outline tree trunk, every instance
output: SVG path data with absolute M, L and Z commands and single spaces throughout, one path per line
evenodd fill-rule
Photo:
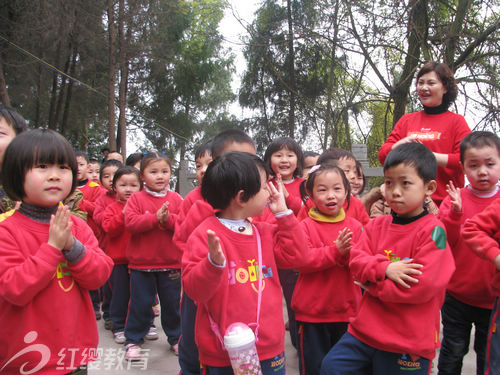
M 457 44 L 458 39 L 460 35 L 459 35 L 463 27 L 465 18 L 470 7 L 472 2 L 471 0 L 458 0 L 457 8 L 454 22 L 449 25 L 448 30 L 446 37 L 445 48 L 445 62 L 454 72 L 455 68 L 454 63 Z
M 295 95 L 296 91 L 295 72 L 295 66 L 294 43 L 293 23 L 292 14 L 292 7 L 291 0 L 287 0 L 288 33 L 288 60 L 289 64 L 288 68 L 289 84 L 289 107 L 288 132 L 288 136 L 293 139 L 294 138 L 295 122 L 295 102 L 296 100 Z
M 108 30 L 108 41 L 109 45 L 108 54 L 109 61 L 108 72 L 108 123 L 109 145 L 110 149 L 117 149 L 116 134 L 116 125 L 115 102 L 116 62 L 115 56 L 116 50 L 116 32 L 114 14 L 114 4 L 113 0 L 107 0 Z
M 6 85 L 4 74 L 3 64 L 4 58 L 4 42 L 1 42 L 0 45 L 1 50 L 0 51 L 0 102 L 1 102 L 6 106 L 10 107 L 11 106 L 10 101 L 9 94 L 8 96 Z
M 125 0 L 119 0 L 119 21 L 118 25 L 119 27 L 118 31 L 119 39 L 119 60 L 118 62 L 120 70 L 119 95 L 119 111 L 118 132 L 117 141 L 119 149 L 117 151 L 121 152 L 125 157 L 126 153 L 126 118 L 127 96 L 128 64 L 126 52 L 126 42 L 124 26 L 125 22 Z
M 60 129 L 61 134 L 66 135 L 66 132 L 69 115 L 72 95 L 73 80 L 69 80 L 67 88 L 65 104 Z M 74 76 L 76 64 L 78 53 L 77 49 L 75 48 L 72 59 L 69 71 L 69 76 Z

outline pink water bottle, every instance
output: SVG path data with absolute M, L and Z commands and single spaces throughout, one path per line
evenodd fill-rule
M 262 375 L 262 372 L 255 343 L 255 336 L 251 328 L 249 328 L 245 323 L 238 322 L 230 325 L 227 329 L 224 336 L 224 344 L 229 354 L 230 359 L 234 374 L 237 375 Z

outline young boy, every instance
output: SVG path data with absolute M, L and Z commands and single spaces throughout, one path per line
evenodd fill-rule
M 351 322 L 347 332 L 323 360 L 321 374 L 340 374 L 344 375 L 377 374 L 383 375 L 399 374 L 407 370 L 414 374 L 429 374 L 431 363 L 439 343 L 440 311 L 446 286 L 455 268 L 452 254 L 446 241 L 446 235 L 443 224 L 423 207 L 424 199 L 435 191 L 437 163 L 433 154 L 427 147 L 417 143 L 409 143 L 396 147 L 388 156 L 384 165 L 386 198 L 393 211 L 393 215 L 380 216 L 372 220 L 365 228 L 358 243 L 351 249 L 350 270 L 358 285 L 365 289 L 358 315 Z
M 88 165 L 88 171 L 87 176 L 89 181 L 99 183 L 100 181 L 99 177 L 100 175 L 100 164 L 97 160 L 93 159 L 90 159 Z
M 468 352 L 472 324 L 475 325 L 474 349 L 477 357 L 477 374 L 484 374 L 488 325 L 494 298 L 491 282 L 496 270 L 494 265 L 479 258 L 472 252 L 460 235 L 460 231 L 465 222 L 482 211 L 500 196 L 500 192 L 497 184 L 500 177 L 500 137 L 490 132 L 478 131 L 469 134 L 462 141 L 460 147 L 460 162 L 470 184 L 462 189 L 456 188 L 451 181 L 447 187 L 448 196 L 443 201 L 440 207 L 438 217 L 445 225 L 449 244 L 455 257 L 456 270 L 447 288 L 447 292 L 442 310 L 443 336 L 438 365 L 440 375 L 461 373 L 463 357 Z

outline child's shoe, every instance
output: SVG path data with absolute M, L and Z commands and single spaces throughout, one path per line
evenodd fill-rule
M 124 332 L 124 331 L 113 332 L 114 340 L 117 344 L 124 344 L 126 340 L 126 338 Z
M 128 344 L 126 347 L 125 359 L 129 360 L 130 361 L 136 361 L 141 360 L 141 353 L 142 349 L 140 345 L 134 344 Z
M 156 328 L 157 327 L 151 326 L 153 327 L 150 327 L 148 332 L 145 337 L 145 339 L 153 341 L 153 340 L 157 340 L 159 336 L 158 335 Z
M 113 321 L 109 319 L 104 321 L 104 328 L 107 330 L 111 330 L 113 326 Z

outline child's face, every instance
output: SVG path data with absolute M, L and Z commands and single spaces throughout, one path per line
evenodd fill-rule
M 25 196 L 23 198 L 24 202 L 38 206 L 45 207 L 50 207 L 56 205 L 67 197 L 70 192 L 73 180 L 73 176 L 71 168 L 67 165 L 57 164 L 36 164 L 32 169 L 28 170 L 25 176 L 24 187 Z
M 243 143 L 239 142 L 231 142 L 225 146 L 221 152 L 221 154 L 233 151 L 244 152 L 246 152 L 255 156 L 256 152 L 255 148 L 252 144 L 244 142 Z
M 319 157 L 319 155 L 315 156 L 309 156 L 304 158 L 304 165 L 302 178 L 307 178 L 309 174 L 310 169 L 316 164 Z
M 107 155 L 106 160 L 116 160 L 122 163 L 123 163 L 123 157 L 120 153 L 116 152 L 112 152 Z
M 125 202 L 128 200 L 133 193 L 140 191 L 140 182 L 135 174 L 124 174 L 117 180 L 114 189 L 116 193 L 118 199 Z
M 76 156 L 77 166 L 77 180 L 80 181 L 87 179 L 88 169 L 88 164 L 84 157 L 80 156 Z
M 87 176 L 89 180 L 95 182 L 99 182 L 99 178 L 100 166 L 98 163 L 89 163 L 88 166 Z
M 285 181 L 293 179 L 293 174 L 297 166 L 297 156 L 294 151 L 292 151 L 287 148 L 283 148 L 276 152 L 271 155 L 270 162 L 271 168 L 276 175 L 280 174 L 283 180 Z
M 363 176 L 356 173 L 356 178 L 354 182 L 352 183 L 351 184 L 351 189 L 352 195 L 356 196 L 360 194 L 362 189 L 363 189 L 363 182 L 364 184 Z
M 2 117 L 0 120 L 0 165 L 1 167 L 5 151 L 7 147 L 12 140 L 16 135 L 14 128 L 8 124 L 6 120 Z
M 488 146 L 478 148 L 469 148 L 465 151 L 464 158 L 464 172 L 472 186 L 477 189 L 483 191 L 494 191 L 500 177 L 500 157 L 496 147 Z
M 201 185 L 203 177 L 209 164 L 212 162 L 212 157 L 210 153 L 209 152 L 205 152 L 205 153 L 196 159 L 196 177 L 198 181 L 199 184 Z
M 352 188 L 352 185 L 355 184 L 357 176 L 356 169 L 356 162 L 354 159 L 350 158 L 342 158 L 338 160 L 338 167 L 343 170 Z
M 436 190 L 436 183 L 434 180 L 424 183 L 423 179 L 419 176 L 415 167 L 401 163 L 388 169 L 384 172 L 385 180 L 385 197 L 388 204 L 399 216 L 408 218 L 416 216 L 423 212 L 423 204 L 426 197 L 431 195 Z
M 149 163 L 144 170 L 141 176 L 143 181 L 148 188 L 149 189 L 155 192 L 161 192 L 168 186 L 171 174 L 171 170 L 169 165 L 166 161 L 162 159 L 158 159 Z
M 342 178 L 337 171 L 331 170 L 326 170 L 315 177 L 313 189 L 311 197 L 316 206 L 317 209 L 322 213 L 329 216 L 337 216 L 344 204 L 347 195 L 347 191 L 344 186 Z
M 112 183 L 114 175 L 118 169 L 118 167 L 116 166 L 108 166 L 103 169 L 102 173 L 101 184 L 104 188 L 111 192 L 112 189 Z
M 267 177 L 265 171 L 261 170 L 260 169 L 261 187 L 260 191 L 249 199 L 245 204 L 245 210 L 244 217 L 252 217 L 259 216 L 263 214 L 270 195 L 267 185 Z

